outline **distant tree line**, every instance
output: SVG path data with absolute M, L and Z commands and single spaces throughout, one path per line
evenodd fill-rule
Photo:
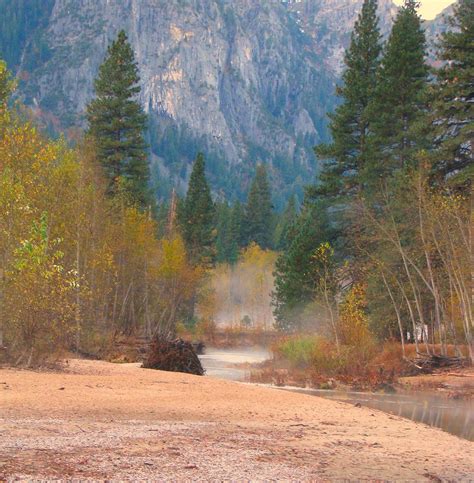
M 255 244 L 264 250 L 280 250 L 285 247 L 288 232 L 296 217 L 297 207 L 295 196 L 290 199 L 283 213 L 277 213 L 273 206 L 271 188 L 268 180 L 266 166 L 257 165 L 255 175 L 249 190 L 247 202 L 243 204 L 238 201 L 231 205 L 226 201 L 214 201 L 206 175 L 204 154 L 199 153 L 194 163 L 186 196 L 178 202 L 177 217 L 191 259 L 197 264 L 211 267 L 218 263 L 236 264 L 241 250 Z M 158 210 L 162 219 L 168 216 L 167 202 L 162 210 Z

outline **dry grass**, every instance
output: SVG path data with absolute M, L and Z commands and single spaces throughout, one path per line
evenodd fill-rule
M 272 345 L 272 349 L 275 359 L 264 364 L 252 372 L 251 377 L 252 382 L 268 382 L 278 385 L 293 385 L 301 387 L 309 386 L 319 388 L 331 387 L 336 379 L 340 383 L 362 389 L 375 389 L 396 383 L 399 377 L 413 375 L 419 373 L 410 361 L 417 357 L 415 344 L 406 344 L 404 358 L 401 344 L 392 340 L 380 346 L 370 343 L 358 347 L 348 346 L 342 346 L 338 349 L 334 343 L 321 337 L 310 335 L 301 335 L 289 337 L 281 338 Z M 429 351 L 439 354 L 441 350 L 440 345 L 429 345 Z M 448 346 L 448 355 L 455 355 L 457 349 L 453 346 Z M 466 354 L 466 347 L 460 349 Z

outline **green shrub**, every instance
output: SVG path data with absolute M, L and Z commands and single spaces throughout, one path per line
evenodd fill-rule
M 296 337 L 288 338 L 277 345 L 274 350 L 277 356 L 286 360 L 292 365 L 299 368 L 307 368 L 311 366 L 314 355 L 320 343 L 321 338 L 316 336 L 298 336 Z
M 300 335 L 286 339 L 278 343 L 273 349 L 276 357 L 287 361 L 293 368 L 304 369 L 309 369 L 318 374 L 326 376 L 349 375 L 360 375 L 366 371 L 370 362 L 376 353 L 376 349 L 373 344 L 365 343 L 360 346 L 347 345 L 343 345 L 338 348 L 335 343 L 321 336 Z

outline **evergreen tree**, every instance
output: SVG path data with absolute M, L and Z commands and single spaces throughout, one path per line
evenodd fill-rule
M 332 143 L 316 146 L 316 154 L 321 158 L 329 160 L 324 166 L 320 177 L 321 183 L 319 190 L 322 194 L 336 196 L 350 193 L 360 185 L 360 172 L 366 164 L 369 153 L 367 140 L 371 129 L 371 121 L 367 111 L 369 105 L 372 99 L 376 83 L 376 75 L 380 60 L 381 48 L 381 35 L 379 30 L 377 12 L 377 0 L 365 0 L 352 34 L 351 43 L 345 55 L 345 69 L 342 86 L 337 88 L 336 93 L 342 99 L 342 103 L 330 117 L 330 129 L 332 136 Z
M 240 247 L 241 248 L 245 247 L 245 236 L 243 228 L 243 223 L 245 215 L 244 208 L 241 203 L 237 200 L 232 207 L 231 212 L 231 232 L 233 240 L 235 240 L 237 247 L 237 253 Z
M 437 143 L 439 148 L 435 154 L 435 174 L 443 179 L 447 177 L 453 182 L 464 184 L 474 177 L 474 169 L 472 141 L 474 137 L 474 0 L 462 0 L 454 8 L 454 15 L 450 19 L 451 30 L 447 32 L 442 36 L 440 44 L 440 59 L 445 62 L 444 66 L 437 71 L 437 83 L 435 87 L 434 122 Z
M 405 0 L 396 17 L 380 66 L 375 94 L 369 114 L 373 120 L 373 135 L 370 143 L 373 149 L 364 177 L 374 181 L 388 175 L 395 169 L 399 169 L 414 163 L 416 152 L 429 146 L 426 130 L 427 94 L 429 68 L 425 62 L 426 50 L 426 41 L 421 19 L 418 13 L 419 2 L 412 0 Z
M 203 153 L 199 153 L 194 163 L 192 172 L 186 197 L 178 212 L 179 221 L 189 257 L 191 262 L 196 265 L 211 266 L 215 260 L 215 241 L 216 236 L 215 229 L 215 207 L 211 196 L 211 192 L 205 176 L 205 161 Z
M 108 180 L 110 193 L 114 194 L 124 187 L 134 201 L 144 209 L 151 203 L 149 184 L 150 176 L 145 143 L 143 135 L 146 127 L 147 118 L 136 98 L 140 91 L 138 70 L 133 51 L 123 29 L 115 41 L 109 46 L 106 57 L 99 70 L 99 75 L 95 82 L 96 98 L 87 106 L 87 117 L 89 124 L 89 134 L 95 141 L 98 152 L 98 157 L 104 168 L 105 173 Z
M 236 202 L 234 206 L 230 207 L 226 201 L 217 207 L 217 239 L 216 243 L 217 257 L 217 262 L 235 264 L 238 260 L 241 235 L 242 209 L 240 203 Z
M 229 229 L 229 207 L 226 201 L 222 203 L 217 204 L 216 208 L 217 216 L 217 226 L 216 249 L 216 259 L 217 263 L 225 263 L 227 260 L 227 241 Z
M 246 242 L 249 246 L 253 241 L 263 249 L 271 248 L 272 242 L 272 211 L 273 207 L 271 197 L 270 187 L 268 182 L 266 169 L 264 165 L 258 165 L 256 174 L 251 186 L 245 211 L 245 224 Z
M 305 201 L 302 211 L 288 235 L 289 247 L 277 260 L 275 271 L 275 290 L 272 296 L 276 321 L 275 325 L 278 330 L 287 331 L 292 331 L 303 328 L 303 315 L 306 306 L 314 300 L 318 285 L 317 272 L 314 268 L 316 262 L 315 253 L 320 245 L 331 240 L 332 236 L 330 223 L 327 213 L 327 205 L 321 201 L 311 202 Z
M 297 216 L 296 199 L 294 194 L 289 200 L 285 209 L 283 213 L 279 217 L 279 219 L 275 229 L 274 245 L 275 249 L 279 251 L 286 250 L 288 247 L 288 237 L 291 226 L 295 223 Z

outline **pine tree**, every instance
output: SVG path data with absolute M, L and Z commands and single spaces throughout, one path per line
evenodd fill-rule
M 227 202 L 222 202 L 217 207 L 217 223 L 216 258 L 218 263 L 233 262 L 236 254 L 237 245 L 232 238 L 231 225 L 231 215 L 232 211 Z
M 274 248 L 279 251 L 285 250 L 288 248 L 289 240 L 288 236 L 290 231 L 291 226 L 295 223 L 297 216 L 296 199 L 294 194 L 289 200 L 285 209 L 283 213 L 279 217 L 279 219 L 275 229 L 274 244 Z
M 243 228 L 243 223 L 245 215 L 243 206 L 238 199 L 232 207 L 231 212 L 231 234 L 232 238 L 235 242 L 237 247 L 236 252 L 238 256 L 239 248 L 245 247 L 245 236 Z
M 314 300 L 318 285 L 314 268 L 316 262 L 315 253 L 320 244 L 331 241 L 332 235 L 331 227 L 327 213 L 327 204 L 321 201 L 311 201 L 305 200 L 302 211 L 294 225 L 289 232 L 289 248 L 277 259 L 275 271 L 275 290 L 272 296 L 277 329 L 290 332 L 301 328 L 304 323 L 303 316 L 305 307 Z
M 109 190 L 111 194 L 115 194 L 124 188 L 134 202 L 143 208 L 147 208 L 151 201 L 149 185 L 150 176 L 145 143 L 143 135 L 146 128 L 147 118 L 136 98 L 140 91 L 138 70 L 133 51 L 123 29 L 115 40 L 108 48 L 106 57 L 99 70 L 99 75 L 95 82 L 96 98 L 87 106 L 87 117 L 89 124 L 89 134 L 95 141 L 98 152 L 98 157 L 103 167 L 109 183 Z
M 427 98 L 428 79 L 429 69 L 425 61 L 426 53 L 426 41 L 421 19 L 418 13 L 419 2 L 412 0 L 405 0 L 396 17 L 380 66 L 374 99 L 369 109 L 369 114 L 373 120 L 373 128 L 371 161 L 367 166 L 363 177 L 375 182 L 388 175 L 395 169 L 399 169 L 410 165 L 415 161 L 416 153 L 429 147 L 428 137 L 426 132 Z
M 192 172 L 186 197 L 178 212 L 179 221 L 189 257 L 191 262 L 196 265 L 211 266 L 215 261 L 215 241 L 216 236 L 215 229 L 215 207 L 211 196 L 211 192 L 205 176 L 205 161 L 203 153 L 199 153 L 194 163 Z
M 320 177 L 321 183 L 319 190 L 322 194 L 333 196 L 349 194 L 358 189 L 361 182 L 359 174 L 367 163 L 368 153 L 367 139 L 371 129 L 371 120 L 367 113 L 367 109 L 372 99 L 376 83 L 376 75 L 380 60 L 381 48 L 381 35 L 379 30 L 377 12 L 377 0 L 365 0 L 352 34 L 351 43 L 345 55 L 345 69 L 342 86 L 337 88 L 336 94 L 342 99 L 342 103 L 330 117 L 330 129 L 332 136 L 332 143 L 319 145 L 315 149 L 318 157 L 329 160 L 324 166 Z
M 463 184 L 474 178 L 474 165 L 472 141 L 474 137 L 474 0 L 461 0 L 459 4 L 454 7 L 454 15 L 450 19 L 451 30 L 447 32 L 442 36 L 440 44 L 440 59 L 445 62 L 444 66 L 437 71 L 437 83 L 435 87 L 434 120 L 438 149 L 435 155 L 435 174 L 443 179 L 447 177 L 453 182 Z
M 251 186 L 245 211 L 245 224 L 246 242 L 249 246 L 253 241 L 263 249 L 271 248 L 272 242 L 272 212 L 273 208 L 269 183 L 267 177 L 266 167 L 260 164 L 257 168 L 256 174 Z

